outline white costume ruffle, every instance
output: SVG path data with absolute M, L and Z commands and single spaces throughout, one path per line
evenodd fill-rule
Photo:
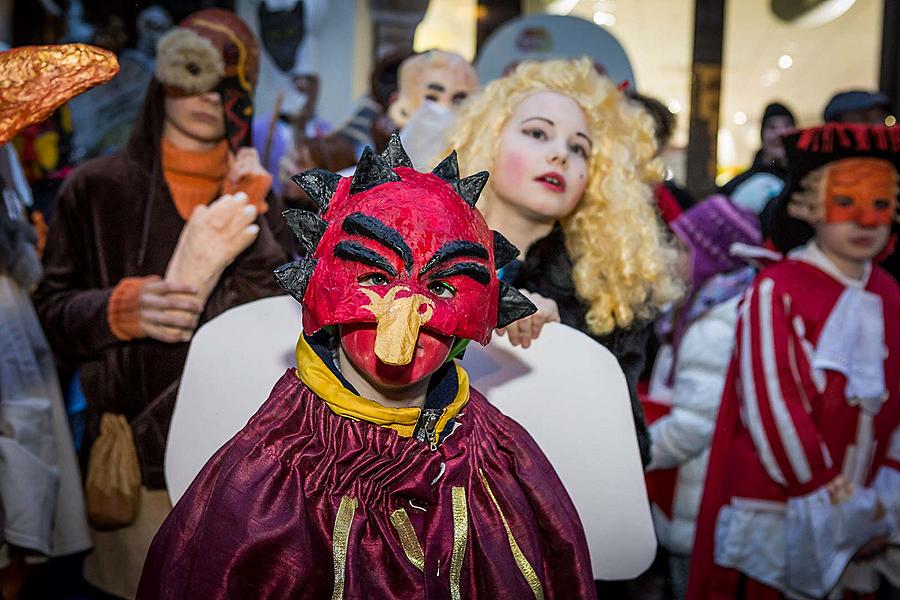
M 841 373 L 847 378 L 846 397 L 853 403 L 858 402 L 868 414 L 877 414 L 886 397 L 884 363 L 887 353 L 884 338 L 883 305 L 879 296 L 864 289 L 871 271 L 870 264 L 861 280 L 850 279 L 839 272 L 813 241 L 789 254 L 791 258 L 810 263 L 839 281 L 846 287 L 829 315 L 817 341 L 812 367 L 818 370 L 830 370 Z
M 847 501 L 833 506 L 824 487 L 807 495 L 793 498 L 785 504 L 757 500 L 736 498 L 720 511 L 717 521 L 715 562 L 721 566 L 734 568 L 759 581 L 776 588 L 792 598 L 821 598 L 846 589 L 866 593 L 875 591 L 878 582 L 873 563 L 850 566 L 852 557 L 871 538 L 897 531 L 891 511 L 875 522 L 878 494 L 874 488 L 857 488 Z

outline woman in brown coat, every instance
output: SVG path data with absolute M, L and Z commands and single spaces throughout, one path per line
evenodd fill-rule
M 77 365 L 88 407 L 83 459 L 87 457 L 104 413 L 124 414 L 134 432 L 143 486 L 141 512 L 134 524 L 113 531 L 95 532 L 95 551 L 86 564 L 87 580 L 107 592 L 124 597 L 133 596 L 148 545 L 169 508 L 162 469 L 166 437 L 191 334 L 197 325 L 236 305 L 278 293 L 271 271 L 288 257 L 269 226 L 268 215 L 280 220 L 280 208 L 268 191 L 272 178 L 260 168 L 255 149 L 243 148 L 233 155 L 226 140 L 227 84 L 248 85 L 250 95 L 258 69 L 258 46 L 247 26 L 229 11 L 211 9 L 192 14 L 160 43 L 156 76 L 149 87 L 144 107 L 124 152 L 85 163 L 70 176 L 63 188 L 50 227 L 44 258 L 45 277 L 34 297 L 37 309 L 51 346 L 60 358 Z M 216 228 L 225 213 L 231 232 Z

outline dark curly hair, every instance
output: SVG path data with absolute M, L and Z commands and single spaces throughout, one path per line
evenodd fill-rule
M 655 98 L 643 95 L 636 92 L 631 91 L 627 93 L 628 97 L 638 103 L 648 112 L 655 122 L 655 135 L 657 143 L 658 151 L 662 151 L 668 144 L 674 132 L 676 121 L 675 117 L 668 109 L 665 105 Z

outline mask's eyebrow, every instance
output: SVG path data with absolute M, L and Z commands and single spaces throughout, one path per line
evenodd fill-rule
M 446 88 L 445 87 L 445 86 L 439 83 L 435 83 L 433 82 L 427 84 L 427 88 L 430 90 L 438 92 L 444 92 Z
M 373 267 L 383 270 L 395 278 L 398 272 L 388 260 L 376 252 L 358 243 L 350 241 L 341 241 L 335 247 L 333 253 L 335 257 L 350 261 L 358 262 Z
M 431 279 L 442 279 L 457 275 L 462 275 L 467 276 L 479 283 L 486 285 L 490 282 L 491 277 L 487 268 L 480 264 L 469 262 L 463 262 L 452 265 L 445 269 L 436 272 L 431 275 Z
M 464 256 L 477 258 L 481 258 L 487 260 L 489 256 L 487 249 L 481 245 L 473 242 L 457 240 L 446 243 L 434 254 L 420 271 L 420 276 L 423 275 L 440 264 L 455 258 Z
M 411 272 L 413 261 L 413 253 L 399 232 L 383 223 L 374 217 L 357 212 L 346 217 L 342 224 L 343 231 L 352 235 L 358 235 L 375 241 L 390 249 L 398 255 L 403 262 L 407 273 Z

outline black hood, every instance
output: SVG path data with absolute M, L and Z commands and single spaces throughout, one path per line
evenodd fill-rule
M 142 165 L 142 171 L 148 178 L 144 185 L 135 188 L 147 190 L 148 197 L 146 198 L 141 230 L 141 243 L 137 258 L 138 267 L 143 265 L 149 241 L 149 233 L 154 201 L 160 193 L 167 194 L 168 190 L 164 180 L 161 165 L 161 143 L 165 111 L 163 87 L 154 77 L 149 83 L 143 105 L 134 124 L 130 138 L 122 153 L 124 157 Z

